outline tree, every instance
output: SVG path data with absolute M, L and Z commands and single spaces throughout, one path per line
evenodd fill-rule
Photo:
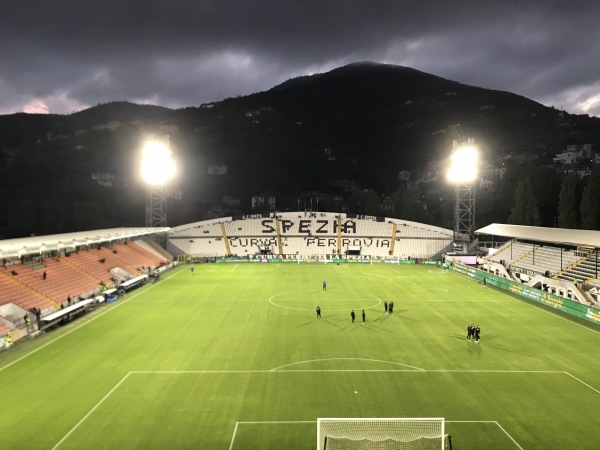
M 537 205 L 537 200 L 534 194 L 530 180 L 528 178 L 518 183 L 515 192 L 515 204 L 511 210 L 511 214 L 508 220 L 509 223 L 513 224 L 522 225 L 539 226 L 541 222 L 541 219 Z
M 583 229 L 593 230 L 597 230 L 600 224 L 600 204 L 598 201 L 600 194 L 600 169 L 595 169 L 592 175 L 589 179 L 582 193 L 582 197 L 580 206 L 581 224 Z
M 558 215 L 558 226 L 562 228 L 577 228 L 577 209 L 576 211 L 577 178 L 574 173 L 568 173 L 565 177 L 561 185 L 561 188 L 559 196 Z

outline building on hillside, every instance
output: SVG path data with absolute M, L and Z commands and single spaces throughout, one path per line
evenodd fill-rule
M 275 197 L 268 196 L 262 195 L 256 195 L 251 197 L 251 205 L 252 209 L 257 209 L 267 207 L 271 210 L 275 210 L 276 202 Z
M 574 173 L 579 179 L 583 179 L 591 175 L 593 170 L 589 167 L 572 167 L 574 168 L 564 169 L 560 171 L 565 174 L 572 173 Z
M 565 165 L 576 164 L 582 161 L 587 159 L 591 159 L 593 156 L 592 148 L 591 144 L 585 144 L 581 145 L 568 145 L 565 151 L 561 153 L 556 154 L 552 161 Z
M 494 190 L 496 186 L 496 182 L 492 180 L 484 178 L 479 181 L 479 183 L 478 187 L 482 190 Z
M 493 180 L 501 180 L 503 179 L 507 169 L 502 166 L 496 167 L 489 165 L 482 169 L 481 173 L 482 177 L 487 178 Z

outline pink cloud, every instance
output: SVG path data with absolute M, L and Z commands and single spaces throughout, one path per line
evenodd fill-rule
M 49 114 L 49 107 L 41 100 L 37 99 L 33 99 L 26 104 L 23 109 L 24 113 L 37 114 Z

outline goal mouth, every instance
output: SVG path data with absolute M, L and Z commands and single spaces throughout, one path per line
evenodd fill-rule
M 421 450 L 443 450 L 445 446 L 445 418 L 317 418 L 317 450 L 359 450 L 363 449 L 392 450 L 400 449 Z

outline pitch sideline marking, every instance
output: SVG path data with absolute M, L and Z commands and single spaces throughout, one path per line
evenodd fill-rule
M 409 365 L 391 361 L 379 360 L 375 359 L 359 358 L 328 358 L 324 359 L 319 359 L 307 360 L 286 364 L 269 370 L 272 372 L 277 371 L 280 369 L 291 366 L 313 362 L 318 362 L 338 360 L 355 360 L 373 362 L 379 362 L 396 365 L 407 367 L 419 371 L 425 371 L 425 369 Z

